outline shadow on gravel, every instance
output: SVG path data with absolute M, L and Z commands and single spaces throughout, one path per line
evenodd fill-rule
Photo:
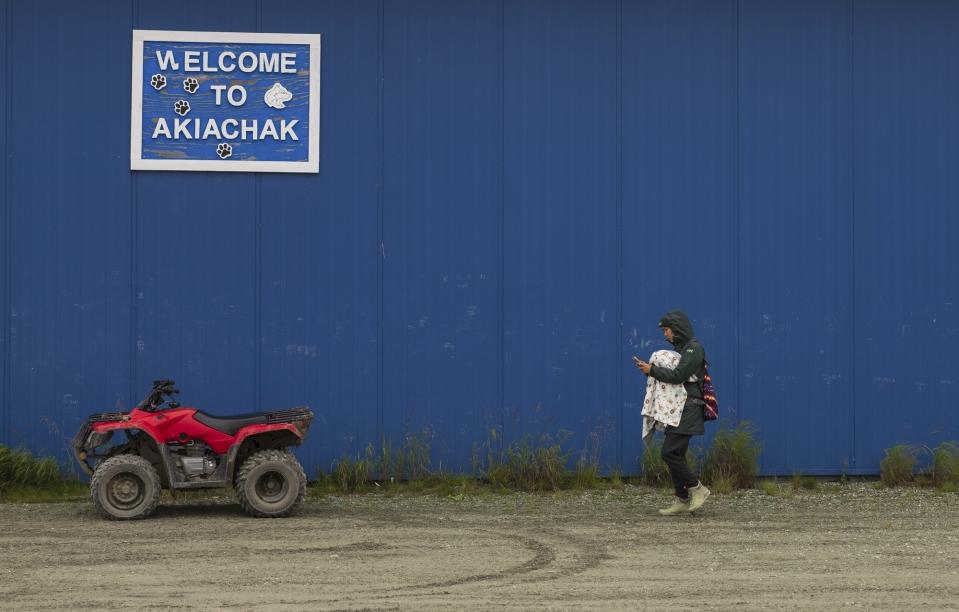
M 146 520 L 154 520 L 171 519 L 187 517 L 235 517 L 254 518 L 246 514 L 238 504 L 225 502 L 221 504 L 176 504 L 160 505 Z
M 329 516 L 329 509 L 318 504 L 310 503 L 301 504 L 289 516 L 275 519 L 253 517 L 247 514 L 238 503 L 225 500 L 221 502 L 207 501 L 191 503 L 190 501 L 161 503 L 154 512 L 145 520 L 166 519 L 186 517 L 238 517 L 264 521 L 294 519 L 315 516 Z

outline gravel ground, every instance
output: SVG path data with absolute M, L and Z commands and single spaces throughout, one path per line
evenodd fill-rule
M 247 518 L 227 497 L 162 505 L 148 521 L 108 522 L 97 518 L 90 503 L 0 504 L 0 609 L 35 610 L 58 608 L 111 610 L 192 609 L 322 610 L 494 609 L 651 609 L 860 610 L 959 609 L 959 495 L 912 489 L 880 490 L 867 483 L 855 483 L 785 496 L 769 496 L 759 491 L 713 496 L 698 514 L 664 518 L 655 512 L 669 501 L 663 492 L 631 487 L 621 491 L 544 495 L 492 495 L 452 497 L 377 494 L 310 498 L 292 518 L 273 520 Z

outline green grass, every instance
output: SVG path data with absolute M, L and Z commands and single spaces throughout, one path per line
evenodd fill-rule
M 758 483 L 758 488 L 762 491 L 769 496 L 778 496 L 782 495 L 782 490 L 777 482 L 769 480 L 763 480 Z
M 932 483 L 941 490 L 948 492 L 955 492 L 959 487 L 959 445 L 955 442 L 943 442 L 932 451 L 932 462 L 931 471 Z
M 318 468 L 315 481 L 310 488 L 313 495 L 375 491 L 390 493 L 422 493 L 443 495 L 456 499 L 473 494 L 576 490 L 608 490 L 623 489 L 625 484 L 620 473 L 614 470 L 608 478 L 602 477 L 599 463 L 601 434 L 591 434 L 572 471 L 567 467 L 572 453 L 565 445 L 572 433 L 561 430 L 556 436 L 544 434 L 535 439 L 530 435 L 503 446 L 499 430 L 494 427 L 483 445 L 474 445 L 471 458 L 471 474 L 448 474 L 432 469 L 429 459 L 428 431 L 421 435 L 407 436 L 399 450 L 395 450 L 385 440 L 378 455 L 370 444 L 362 456 L 345 456 L 332 465 L 329 473 Z
M 609 488 L 614 489 L 623 489 L 625 485 L 621 473 L 618 469 L 614 469 L 610 474 L 608 481 Z
M 0 503 L 42 503 L 83 501 L 90 499 L 90 490 L 87 484 L 76 481 L 63 480 L 57 482 L 40 485 L 19 485 L 0 493 Z
M 499 430 L 494 427 L 483 444 L 474 444 L 471 457 L 471 478 L 461 475 L 446 476 L 430 473 L 428 458 L 428 444 L 421 442 L 427 436 L 407 437 L 402 449 L 395 453 L 387 443 L 382 444 L 379 457 L 374 455 L 372 445 L 368 446 L 365 457 L 345 457 L 333 465 L 330 473 L 318 472 L 313 492 L 416 491 L 442 489 L 449 478 L 458 479 L 460 489 L 449 493 L 457 496 L 465 481 L 469 481 L 474 489 L 498 492 L 527 491 L 598 490 L 623 489 L 626 485 L 620 471 L 614 470 L 607 479 L 601 476 L 598 435 L 591 436 L 572 470 L 567 468 L 572 452 L 564 446 L 572 434 L 561 430 L 555 437 L 545 433 L 535 440 L 530 434 L 507 445 L 503 445 Z M 748 423 L 736 429 L 720 431 L 712 448 L 706 453 L 699 446 L 688 449 L 687 460 L 695 471 L 701 464 L 710 474 L 710 485 L 716 493 L 730 493 L 743 487 L 744 482 L 751 484 L 755 477 L 759 449 Z M 671 481 L 668 470 L 661 456 L 661 442 L 655 440 L 646 446 L 640 462 L 641 473 L 636 483 L 670 491 Z M 410 470 L 411 462 L 427 469 Z
M 372 443 L 367 445 L 362 455 L 350 456 L 346 455 L 332 465 L 328 473 L 321 468 L 317 468 L 314 489 L 332 493 L 341 492 L 347 493 L 368 491 L 373 487 L 381 487 L 382 483 L 415 482 L 432 479 L 440 474 L 433 471 L 431 461 L 431 432 L 428 428 L 419 433 L 405 433 L 402 444 L 396 449 L 388 439 L 382 440 L 378 453 Z
M 708 482 L 712 492 L 723 494 L 727 494 L 731 493 L 737 489 L 735 477 L 725 474 L 714 474 Z
M 955 493 L 959 492 L 959 484 L 953 483 L 945 483 L 937 487 L 940 492 L 945 493 Z
M 915 468 L 918 462 L 917 451 L 914 447 L 906 445 L 898 445 L 885 451 L 887 455 L 880 461 L 880 478 L 883 485 L 890 487 L 913 483 L 915 479 Z
M 702 479 L 717 492 L 752 488 L 758 471 L 758 459 L 761 452 L 761 446 L 755 438 L 755 432 L 747 421 L 732 429 L 720 429 L 714 438 L 711 446 L 707 451 L 703 460 Z
M 571 480 L 567 465 L 572 452 L 563 447 L 570 437 L 571 432 L 561 431 L 555 437 L 544 433 L 535 440 L 530 434 L 504 447 L 498 428 L 492 428 L 484 444 L 473 446 L 471 461 L 474 478 L 488 483 L 494 490 L 513 491 L 553 491 L 563 489 Z M 592 481 L 598 473 L 591 461 L 581 458 L 578 464 L 578 474 L 572 481 L 582 484 Z
M 563 448 L 563 444 L 570 435 L 566 432 L 561 432 L 557 440 L 544 433 L 536 444 L 529 434 L 510 445 L 500 457 L 492 460 L 490 468 L 490 483 L 496 487 L 524 491 L 534 491 L 559 490 L 567 473 L 566 466 L 571 453 Z
M 819 484 L 816 478 L 811 476 L 804 476 L 800 473 L 793 473 L 791 484 L 794 491 L 802 490 L 817 491 L 819 488 Z
M 73 479 L 67 480 L 63 478 L 59 466 L 53 457 L 37 457 L 24 449 L 12 449 L 4 445 L 0 445 L 0 502 L 20 503 L 74 501 L 90 497 L 87 485 Z
M 601 478 L 599 474 L 599 468 L 596 464 L 581 463 L 577 463 L 573 478 L 573 488 L 580 490 L 593 489 L 598 488 Z
M 12 449 L 4 445 L 0 445 L 0 493 L 16 489 L 21 489 L 33 487 L 43 487 L 55 485 L 63 481 L 59 466 L 53 457 L 36 457 L 26 450 Z
M 641 475 L 639 480 L 644 484 L 654 487 L 661 487 L 665 486 L 671 482 L 667 466 L 661 456 L 662 444 L 659 440 L 655 438 L 644 446 L 643 454 L 640 460 Z
M 374 456 L 372 452 L 372 445 L 368 446 L 367 453 L 371 463 L 371 469 L 381 480 L 390 480 L 394 482 L 402 480 L 415 480 L 427 478 L 433 474 L 431 458 L 431 445 L 433 434 L 429 427 L 419 432 L 409 432 L 405 434 L 399 447 L 394 449 L 390 440 L 384 438 L 381 442 L 381 448 L 378 456 Z

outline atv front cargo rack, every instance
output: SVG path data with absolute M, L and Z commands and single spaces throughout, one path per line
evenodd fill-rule
M 92 429 L 92 424 L 99 422 L 113 422 L 127 420 L 129 417 L 128 413 L 118 412 L 109 412 L 107 413 L 95 413 L 89 416 L 82 424 L 79 430 L 72 441 L 72 447 L 74 456 L 87 473 L 92 475 L 92 468 L 86 461 L 86 455 L 81 456 L 81 452 Z

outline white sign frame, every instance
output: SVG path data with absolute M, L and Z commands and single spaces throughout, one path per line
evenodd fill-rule
M 321 34 L 258 33 L 145 30 L 134 29 L 132 41 L 131 131 L 130 170 L 203 171 L 307 173 L 319 173 Z M 142 159 L 143 65 L 144 41 L 210 43 L 309 44 L 310 54 L 310 66 L 309 87 L 311 105 L 309 111 L 309 148 L 307 161 L 194 160 L 172 159 Z

